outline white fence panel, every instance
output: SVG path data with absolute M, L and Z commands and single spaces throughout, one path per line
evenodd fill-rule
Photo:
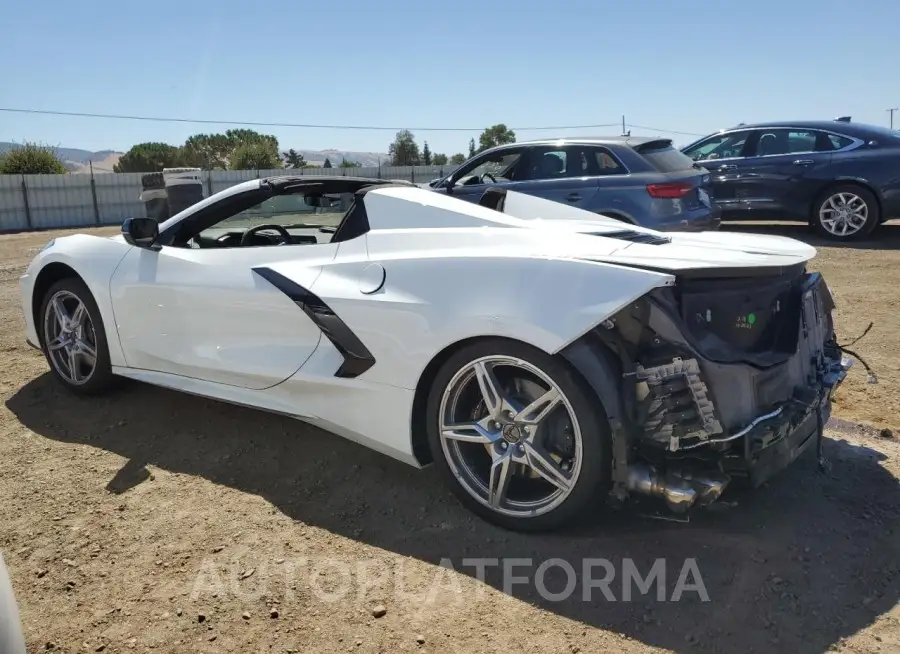
M 0 229 L 10 231 L 21 231 L 29 228 L 23 194 L 22 177 L 17 175 L 0 175 Z
M 104 224 L 115 224 L 120 223 L 129 217 L 146 216 L 146 210 L 140 199 L 142 188 L 141 181 L 142 173 L 117 173 L 113 174 L 94 175 L 96 186 L 99 210 L 99 223 Z
M 96 224 L 90 175 L 25 175 L 24 179 L 27 186 L 31 228 L 36 229 L 45 229 Z

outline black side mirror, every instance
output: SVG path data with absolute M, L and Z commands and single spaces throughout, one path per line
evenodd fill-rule
M 123 222 L 122 229 L 122 234 L 126 242 L 134 246 L 145 248 L 151 248 L 159 234 L 159 229 L 158 222 L 151 218 L 141 217 L 127 219 Z

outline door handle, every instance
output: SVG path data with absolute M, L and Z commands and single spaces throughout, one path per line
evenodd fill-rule
M 725 164 L 720 166 L 716 169 L 719 171 L 724 171 L 736 169 L 737 165 Z
M 797 159 L 799 160 L 794 160 L 793 163 L 795 165 L 805 166 L 814 164 L 814 161 L 809 159 Z
M 581 195 L 580 194 L 576 192 L 572 192 L 566 196 L 566 200 L 572 202 L 577 201 L 581 199 Z

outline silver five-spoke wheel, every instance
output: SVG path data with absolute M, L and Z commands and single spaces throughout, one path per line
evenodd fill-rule
M 866 225 L 869 218 L 869 205 L 865 200 L 855 193 L 849 192 L 839 192 L 828 197 L 821 205 L 819 211 L 819 220 L 824 229 L 831 234 L 838 237 L 846 237 L 856 234 Z
M 68 383 L 77 386 L 87 383 L 93 377 L 97 364 L 97 342 L 95 330 L 89 313 L 83 301 L 72 292 L 65 290 L 58 290 L 47 300 L 43 321 L 43 335 L 48 358 L 55 371 Z
M 566 395 L 557 383 L 535 365 L 517 357 L 495 355 L 481 357 L 462 367 L 447 384 L 440 402 L 440 438 L 445 460 L 460 484 L 474 499 L 497 513 L 513 517 L 535 517 L 552 511 L 567 499 L 578 481 L 583 459 L 583 439 L 576 413 Z

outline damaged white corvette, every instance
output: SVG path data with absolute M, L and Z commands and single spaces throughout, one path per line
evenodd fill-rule
M 278 177 L 245 182 L 204 200 L 159 225 L 149 218 L 129 219 L 117 237 L 74 235 L 49 242 L 20 279 L 28 341 L 43 351 L 56 378 L 75 393 L 98 393 L 115 387 L 118 376 L 297 417 L 418 467 L 433 463 L 462 502 L 477 514 L 507 528 L 530 531 L 557 528 L 603 496 L 617 504 L 633 495 L 655 495 L 677 512 L 714 501 L 734 477 L 759 484 L 821 440 L 833 393 L 849 366 L 834 338 L 831 295 L 820 274 L 805 271 L 816 250 L 795 240 L 733 233 L 663 234 L 515 192 L 487 192 L 479 206 L 402 183 L 344 177 Z

